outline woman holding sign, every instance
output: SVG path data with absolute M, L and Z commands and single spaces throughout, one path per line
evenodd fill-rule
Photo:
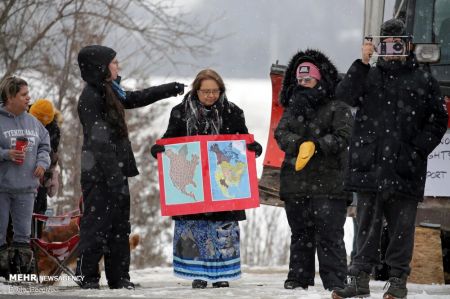
M 28 85 L 26 81 L 17 77 L 6 77 L 0 85 L 1 100 L 0 111 L 0 274 L 9 280 L 9 273 L 18 274 L 16 273 L 31 274 L 33 252 L 30 247 L 30 240 L 33 205 L 39 183 L 39 179 L 43 177 L 45 171 L 50 165 L 50 141 L 48 132 L 38 120 L 26 112 L 30 101 Z M 12 243 L 9 250 L 6 243 L 6 237 L 9 215 L 11 215 L 14 234 Z M 19 264 L 15 264 L 15 269 L 10 268 L 10 260 L 18 260 Z
M 306 288 L 314 285 L 315 269 L 315 253 L 317 249 L 319 263 L 319 272 L 325 289 L 343 288 L 346 275 L 346 253 L 343 240 L 347 201 L 351 202 L 351 194 L 343 191 L 343 172 L 347 159 L 347 151 L 353 123 L 350 108 L 345 103 L 334 100 L 334 90 L 337 83 L 337 69 L 323 53 L 313 50 L 297 52 L 291 60 L 286 71 L 280 96 L 280 102 L 284 107 L 284 113 L 275 132 L 275 137 L 281 150 L 286 152 L 280 175 L 280 199 L 284 201 L 288 221 L 292 233 L 291 237 L 289 273 L 284 285 L 285 289 Z
M 240 278 L 240 261 L 239 228 L 238 221 L 246 219 L 244 210 L 235 211 L 215 212 L 174 217 L 175 227 L 173 247 L 174 259 L 174 271 L 176 276 L 192 280 L 192 288 L 206 288 L 208 281 L 216 288 L 229 286 L 228 281 Z M 243 111 L 237 106 L 228 100 L 225 93 L 225 84 L 218 73 L 210 69 L 206 69 L 199 72 L 192 84 L 192 89 L 184 98 L 183 102 L 172 109 L 168 127 L 162 138 L 166 138 L 199 135 L 238 134 L 248 134 Z M 248 149 L 255 152 L 257 157 L 263 152 L 260 143 L 254 142 L 247 145 Z M 152 155 L 156 158 L 157 154 L 165 150 L 164 146 L 156 144 L 151 149 Z

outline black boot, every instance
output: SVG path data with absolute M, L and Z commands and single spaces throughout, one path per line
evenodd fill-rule
M 84 289 L 100 289 L 100 286 L 98 281 L 87 281 L 89 282 L 85 282 L 81 284 L 81 288 Z
M 116 282 L 109 283 L 109 288 L 112 289 L 124 289 L 133 290 L 135 289 L 135 285 L 128 279 L 123 278 Z
M 203 289 L 207 287 L 207 281 L 196 279 L 194 280 L 193 280 L 192 284 L 192 288 L 197 289 Z
M 9 254 L 10 270 L 12 274 L 30 274 L 34 272 L 34 254 L 31 249 L 30 244 L 26 243 L 13 242 L 13 243 L 9 249 Z
M 369 285 L 370 277 L 368 273 L 361 271 L 355 275 L 348 275 L 348 281 L 346 284 L 344 289 L 336 290 L 332 291 L 332 299 L 352 298 L 356 297 L 357 298 L 366 297 L 370 297 L 370 292 Z
M 229 283 L 226 281 L 220 281 L 212 283 L 213 288 L 222 288 L 229 287 Z
M 407 280 L 407 276 L 408 275 L 404 274 L 399 277 L 390 277 L 387 284 L 385 285 L 389 285 L 389 286 L 388 290 L 384 293 L 383 298 L 384 299 L 401 299 L 406 298 L 407 294 L 407 290 L 406 286 Z
M 298 281 L 290 279 L 289 279 L 285 281 L 284 286 L 285 289 L 292 289 L 301 288 L 305 290 L 309 289 L 308 288 L 308 284 L 302 283 Z
M 10 269 L 9 266 L 9 258 L 8 249 L 6 244 L 5 244 L 1 246 L 0 247 L 0 277 L 3 277 L 8 280 L 9 278 Z

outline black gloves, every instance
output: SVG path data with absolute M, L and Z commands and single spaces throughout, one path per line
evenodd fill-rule
M 247 145 L 247 149 L 250 151 L 254 151 L 257 158 L 258 157 L 261 155 L 262 151 L 263 150 L 261 145 L 257 142 L 255 141 Z
M 157 158 L 157 154 L 165 151 L 165 147 L 164 145 L 154 144 L 151 148 L 151 152 L 152 156 L 156 159 Z
M 178 95 L 180 95 L 184 94 L 184 91 L 185 85 L 181 83 L 175 82 L 174 83 L 174 87 L 177 92 Z

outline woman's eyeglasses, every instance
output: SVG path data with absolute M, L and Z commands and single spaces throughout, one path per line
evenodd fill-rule
M 206 96 L 210 94 L 214 95 L 218 95 L 220 92 L 220 90 L 218 89 L 207 89 L 203 90 L 198 90 L 201 94 Z
M 297 78 L 298 84 L 303 84 L 301 83 L 307 84 L 311 82 L 314 78 L 312 77 L 299 77 L 301 78 Z

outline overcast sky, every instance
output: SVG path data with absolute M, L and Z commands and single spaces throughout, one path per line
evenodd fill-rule
M 197 65 L 197 67 L 180 67 L 176 70 L 168 65 L 158 70 L 158 75 L 186 76 L 191 77 L 195 75 L 199 69 L 206 67 L 212 67 L 225 77 L 253 78 L 267 78 L 271 64 L 278 60 L 282 64 L 286 64 L 296 51 L 304 49 L 308 47 L 320 49 L 329 56 L 341 72 L 345 72 L 353 60 L 359 57 L 362 37 L 363 15 L 363 0 L 334 1 L 326 0 L 214 0 L 177 0 L 173 2 L 187 13 L 187 17 L 196 22 L 203 23 L 212 18 L 218 18 L 210 29 L 220 35 L 230 35 L 226 38 L 218 41 L 212 45 L 214 49 L 209 56 L 201 59 L 194 59 L 186 55 L 175 58 Z

